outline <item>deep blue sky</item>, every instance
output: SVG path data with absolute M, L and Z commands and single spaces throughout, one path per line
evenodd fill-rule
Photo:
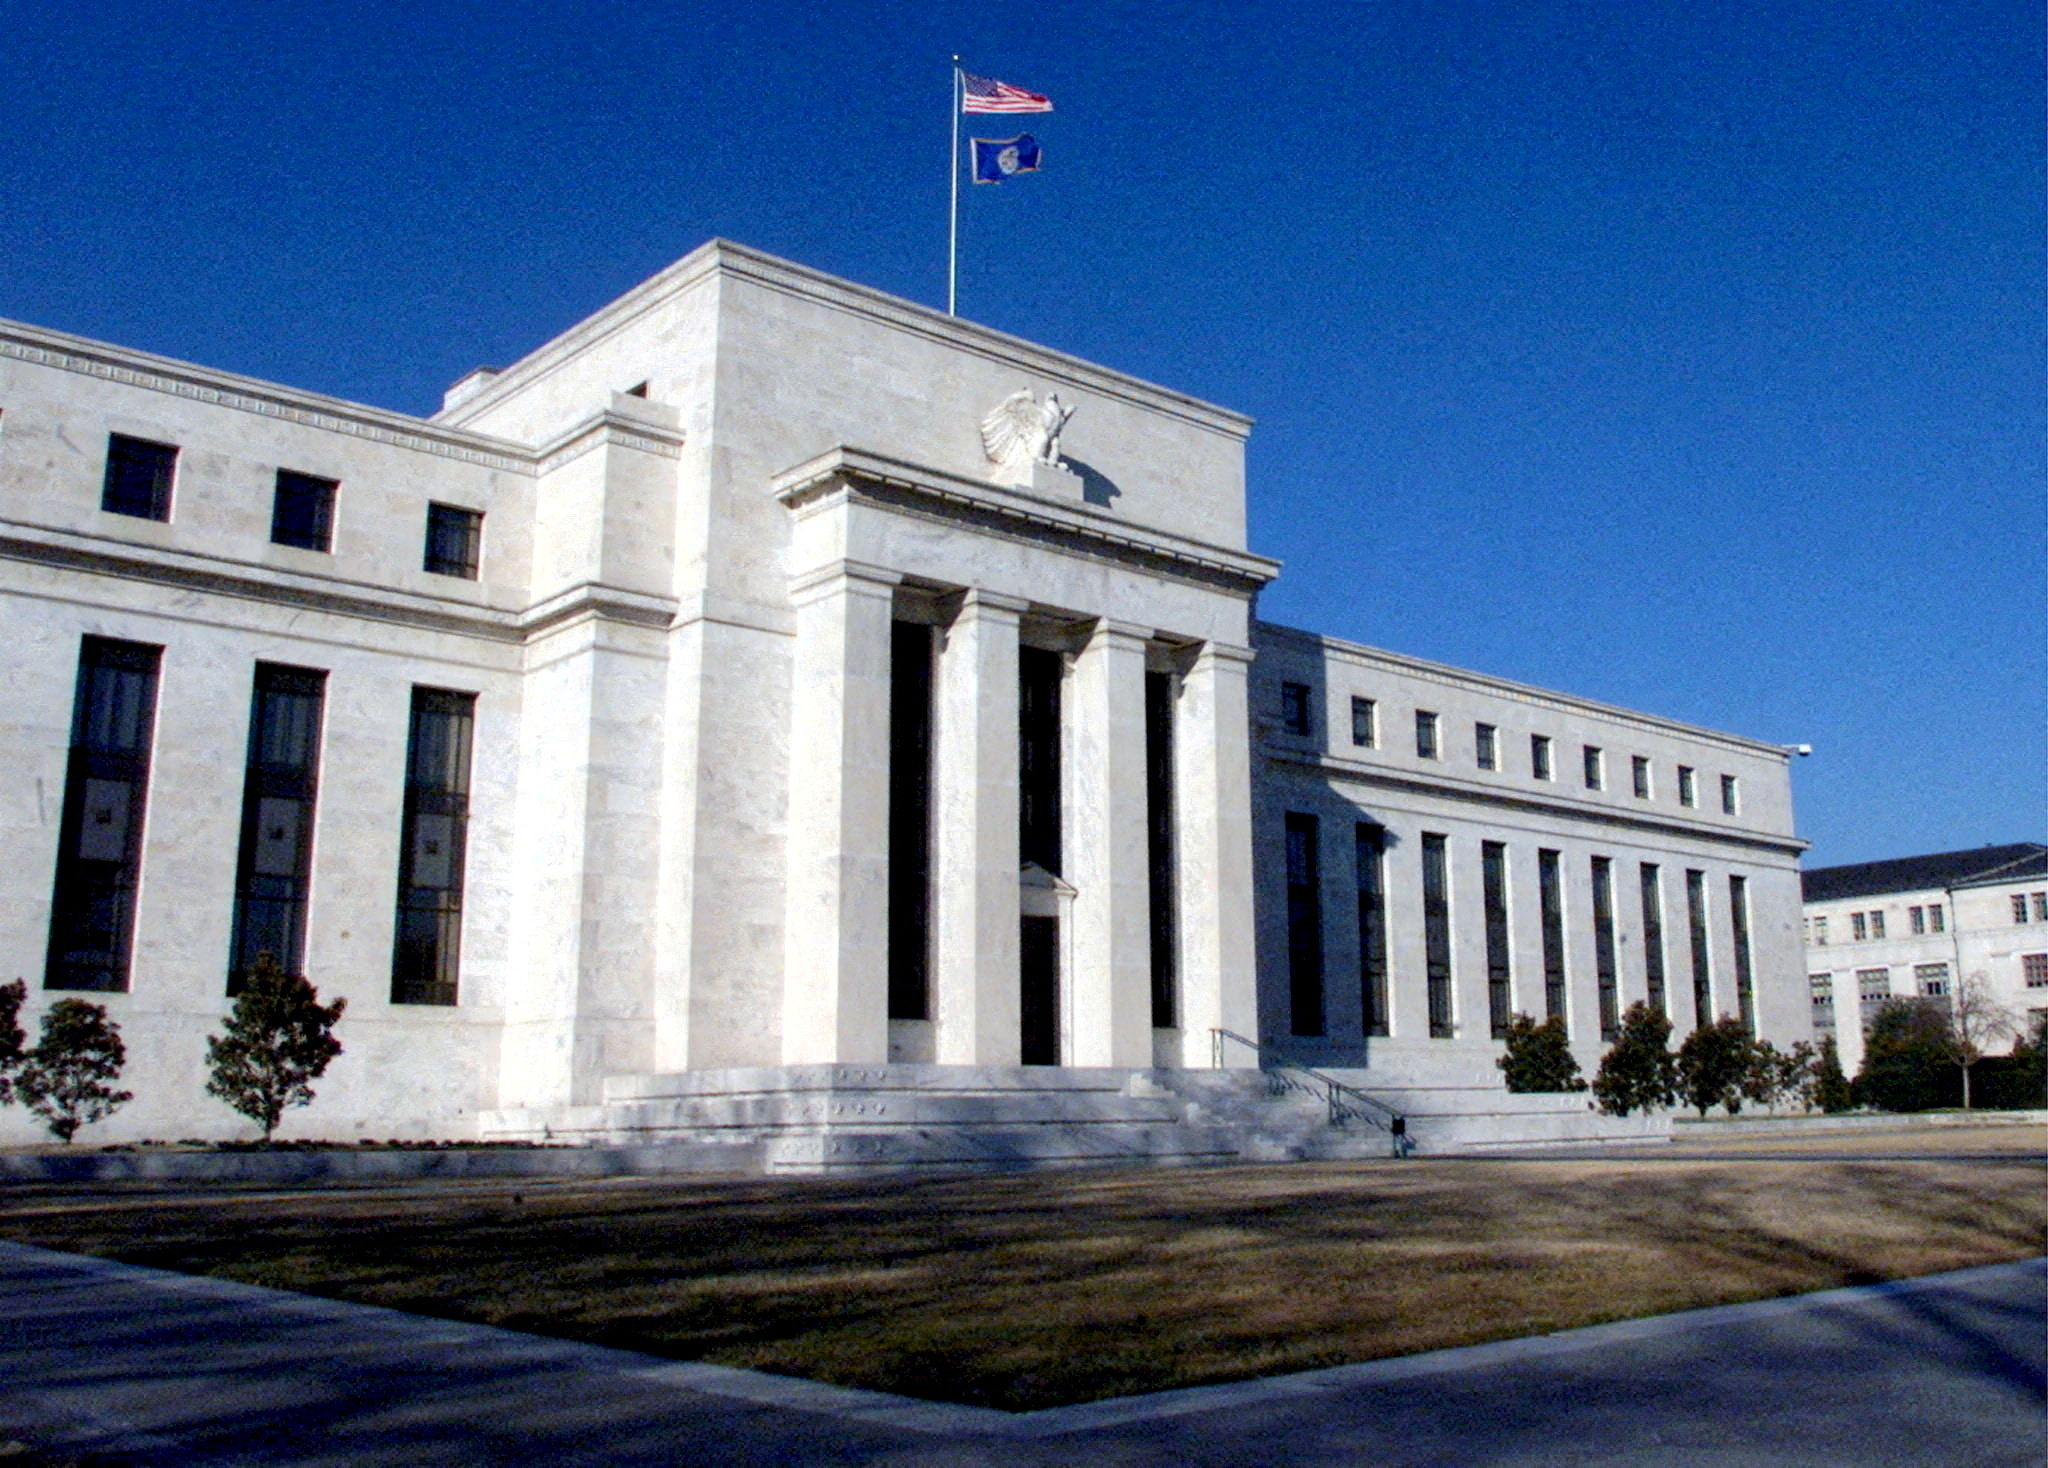
M 1287 564 L 1262 614 L 1397 650 L 1816 751 L 1794 767 L 1800 828 L 1818 865 L 2048 836 L 2048 467 L 2044 467 L 2043 17 L 2037 0 L 1737 3 L 976 4 L 362 5 L 0 4 L 0 314 L 415 413 L 472 365 L 508 362 L 715 234 L 931 304 L 944 304 L 949 60 L 1052 95 L 1054 116 L 972 121 L 1040 137 L 1045 172 L 965 199 L 962 314 L 1250 413 L 1253 546 Z

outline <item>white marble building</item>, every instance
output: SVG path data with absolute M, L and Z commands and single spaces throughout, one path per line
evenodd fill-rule
M 1246 547 L 1243 416 L 725 242 L 714 241 L 507 369 L 472 372 L 426 421 L 31 327 L 0 323 L 0 627 L 0 975 L 29 980 L 31 1013 L 75 990 L 110 1008 L 129 1043 L 132 1104 L 93 1134 L 104 1139 L 237 1134 L 242 1123 L 202 1093 L 203 1037 L 220 1023 L 232 974 L 271 950 L 347 1001 L 343 1055 L 288 1135 L 469 1137 L 493 1115 L 564 1116 L 632 1077 L 794 1066 L 1193 1069 L 1211 1065 L 1217 1030 L 1288 1047 L 1367 1085 L 1493 1087 L 1499 1007 L 1564 1013 L 1590 1070 L 1605 1016 L 1659 990 L 1683 1033 L 1699 994 L 1780 1039 L 1809 1034 L 1785 751 L 1256 622 L 1255 595 L 1279 568 Z M 1053 444 L 991 445 L 984 419 L 1056 395 L 1072 417 Z M 1436 755 L 1417 754 L 1419 710 L 1435 717 Z M 0 1138 L 32 1135 L 20 1112 L 0 1112 Z

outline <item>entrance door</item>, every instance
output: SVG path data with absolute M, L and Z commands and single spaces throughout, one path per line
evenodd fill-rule
M 1020 974 L 1021 978 L 1021 1062 L 1027 1065 L 1058 1065 L 1058 918 L 1027 915 L 1021 918 Z

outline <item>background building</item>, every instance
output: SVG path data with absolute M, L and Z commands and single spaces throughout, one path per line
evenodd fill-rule
M 1949 997 L 1962 978 L 1981 974 L 1997 1001 L 2024 1019 L 2048 1012 L 2048 845 L 2029 842 L 1815 869 L 1802 876 L 1808 978 L 1815 1035 L 1835 1034 L 1845 1070 L 1852 1076 L 1862 1063 L 1864 1029 L 1886 1000 L 1896 997 Z
M 1740 1013 L 1776 1040 L 1808 1034 L 1794 924 L 1796 855 L 1784 750 L 1255 622 L 1255 594 L 1279 569 L 1247 548 L 1241 415 L 733 245 L 714 241 L 512 366 L 465 376 L 434 420 L 419 420 L 24 326 L 0 327 L 0 832 L 20 858 L 0 868 L 0 970 L 31 977 L 32 1008 L 79 990 L 108 1005 L 130 1043 L 133 1101 L 104 1136 L 233 1134 L 239 1123 L 201 1093 L 204 1046 L 239 972 L 266 950 L 348 1001 L 344 1055 L 291 1129 L 329 1137 L 573 1131 L 665 1076 L 775 1089 L 797 1067 L 1146 1071 L 1209 1067 L 1218 1030 L 1299 1049 L 1368 1084 L 1492 1092 L 1501 1008 L 1562 1012 L 1589 1066 L 1619 1007 L 1660 994 L 1684 1033 L 1698 1013 Z M 997 409 L 1046 414 L 1054 393 L 1073 418 L 1055 438 L 1004 448 Z

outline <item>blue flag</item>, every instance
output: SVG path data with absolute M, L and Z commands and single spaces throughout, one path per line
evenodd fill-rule
M 1041 151 L 1037 141 L 1028 134 L 1004 140 L 972 139 L 973 180 L 977 183 L 1000 183 L 1006 178 L 1016 174 L 1039 171 Z

